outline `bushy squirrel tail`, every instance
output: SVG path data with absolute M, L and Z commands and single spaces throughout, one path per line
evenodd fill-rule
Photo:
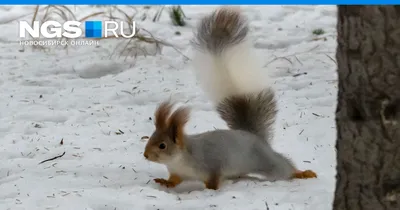
M 277 108 L 274 92 L 270 87 L 268 79 L 265 72 L 262 72 L 262 65 L 258 60 L 253 48 L 252 44 L 248 38 L 249 30 L 249 24 L 246 17 L 242 14 L 239 7 L 231 7 L 223 6 L 201 19 L 194 37 L 193 43 L 195 48 L 194 65 L 195 72 L 198 79 L 203 90 L 214 103 L 218 112 L 222 119 L 226 122 L 230 129 L 245 130 L 260 136 L 269 141 L 272 137 L 272 126 L 275 120 Z

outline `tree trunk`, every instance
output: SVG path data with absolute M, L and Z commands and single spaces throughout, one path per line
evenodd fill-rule
M 333 206 L 333 210 L 400 210 L 400 6 L 338 6 L 338 21 L 337 25 L 338 37 L 337 55 L 339 84 L 338 89 L 338 101 L 336 113 L 337 137 L 336 147 L 337 151 L 337 180 Z

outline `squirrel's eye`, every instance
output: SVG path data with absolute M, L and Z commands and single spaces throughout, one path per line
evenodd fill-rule
M 165 149 L 166 147 L 167 146 L 163 143 L 162 142 L 159 146 L 160 149 Z

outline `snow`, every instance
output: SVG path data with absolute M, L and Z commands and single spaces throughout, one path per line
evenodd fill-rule
M 273 148 L 293 159 L 299 169 L 312 169 L 319 175 L 317 179 L 272 182 L 251 180 L 225 181 L 218 191 L 206 190 L 201 183 L 186 182 L 175 189 L 166 189 L 153 182 L 152 178 L 166 178 L 168 174 L 164 166 L 146 161 L 142 156 L 146 141 L 140 137 L 150 135 L 154 128 L 152 120 L 155 107 L 162 100 L 172 97 L 193 107 L 191 119 L 187 127 L 188 133 L 193 133 L 227 127 L 217 115 L 195 80 L 190 60 L 191 52 L 189 41 L 192 36 L 193 28 L 200 17 L 212 10 L 216 6 L 183 6 L 188 25 L 183 28 L 171 25 L 168 15 L 165 11 L 159 22 L 154 22 L 149 18 L 136 24 L 143 26 L 155 36 L 177 48 L 163 46 L 161 54 L 133 57 L 115 56 L 116 40 L 101 40 L 98 46 L 78 46 L 65 49 L 53 48 L 49 51 L 34 50 L 29 47 L 22 48 L 18 41 L 18 20 L 30 20 L 35 9 L 31 6 L 2 6 L 0 10 L 1 35 L 0 42 L 0 210 L 49 209 L 69 210 L 73 209 L 104 210 L 141 209 L 145 210 L 210 209 L 240 209 L 301 210 L 330 209 L 335 185 L 335 147 L 336 131 L 334 117 L 336 105 L 337 80 L 335 59 L 336 41 L 336 6 L 242 6 L 250 19 L 254 46 L 265 63 L 265 73 L 269 74 L 279 97 L 279 111 Z M 69 6 L 78 19 L 97 11 L 108 11 L 108 7 Z M 40 164 L 39 162 L 64 153 L 63 157 Z M 311 32 L 319 27 L 326 32 L 318 36 Z M 154 15 L 156 10 L 152 8 L 146 12 Z

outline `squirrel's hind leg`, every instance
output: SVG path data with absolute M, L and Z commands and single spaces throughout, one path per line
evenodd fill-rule
M 160 178 L 158 178 L 154 179 L 155 182 L 161 184 L 159 185 L 164 186 L 168 188 L 172 188 L 175 187 L 181 183 L 182 183 L 183 179 L 179 176 L 175 174 L 171 173 L 168 179 L 168 180 Z
M 287 158 L 281 154 L 278 153 L 271 150 L 269 150 L 264 154 L 259 156 L 259 158 L 254 163 L 256 164 L 255 168 L 256 170 L 252 172 L 263 176 L 269 181 L 288 180 L 290 180 L 296 172 L 297 171 L 295 165 Z
M 204 182 L 206 186 L 207 189 L 217 190 L 219 187 L 221 180 L 221 176 L 217 173 L 212 173 L 212 175 L 211 173 L 206 181 L 204 181 Z
M 292 178 L 297 179 L 304 179 L 313 178 L 317 178 L 317 174 L 314 171 L 310 170 L 300 171 L 302 170 L 295 170 L 297 171 L 293 174 Z

